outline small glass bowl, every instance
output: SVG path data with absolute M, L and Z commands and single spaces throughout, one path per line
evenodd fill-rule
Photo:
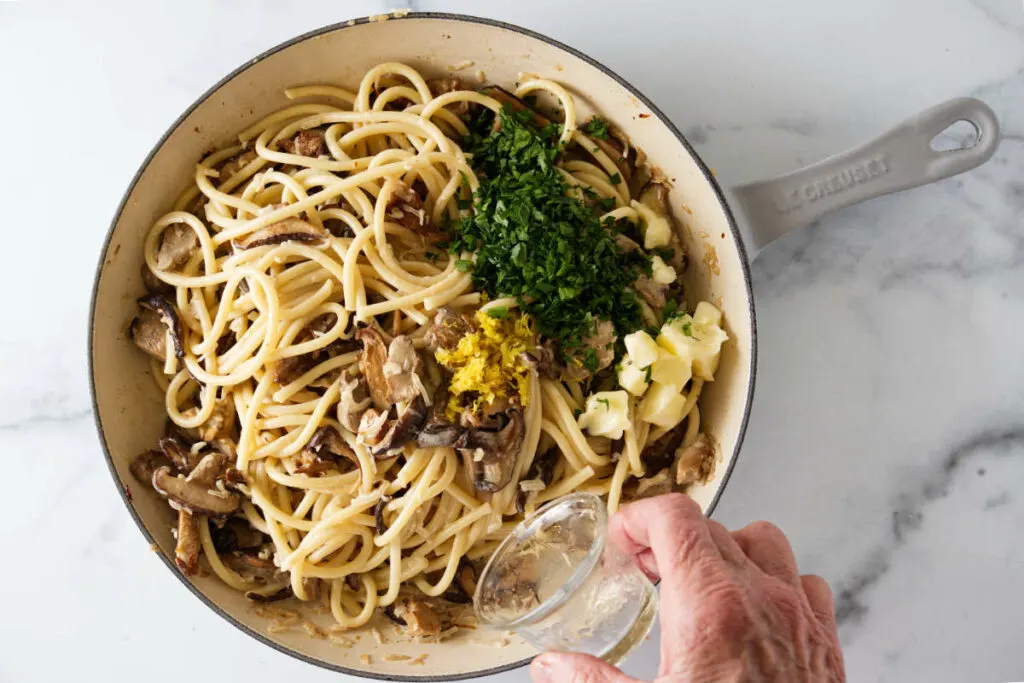
M 481 575 L 472 600 L 480 623 L 495 628 L 512 630 L 539 649 L 587 653 L 618 665 L 648 635 L 657 614 L 657 591 L 632 558 L 606 541 L 608 517 L 604 501 L 590 493 L 576 493 L 554 500 L 523 520 L 496 549 Z

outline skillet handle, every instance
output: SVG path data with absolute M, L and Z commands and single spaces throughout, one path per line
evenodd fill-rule
M 807 226 L 828 213 L 871 198 L 928 183 L 973 169 L 991 158 L 999 144 L 999 123 L 994 113 L 984 102 L 971 98 L 958 98 L 942 103 L 906 120 L 885 134 L 860 146 L 804 168 L 779 177 L 739 186 L 732 189 L 734 204 L 745 216 L 747 250 L 752 259 L 764 247 L 790 231 Z M 946 151 L 935 151 L 931 145 L 933 138 L 951 125 L 964 120 L 974 127 L 977 137 L 972 146 Z

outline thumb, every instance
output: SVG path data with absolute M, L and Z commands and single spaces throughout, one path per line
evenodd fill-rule
M 533 660 L 530 670 L 534 683 L 640 683 L 623 673 L 617 668 L 591 655 L 572 653 L 549 652 L 540 655 Z

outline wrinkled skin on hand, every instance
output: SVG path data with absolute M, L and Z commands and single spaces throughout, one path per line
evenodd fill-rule
M 661 579 L 661 662 L 658 683 L 829 683 L 846 681 L 837 630 L 832 592 L 825 580 L 817 576 L 799 574 L 792 548 L 779 528 L 760 521 L 732 534 L 719 523 L 706 519 L 696 503 L 682 494 L 670 494 L 629 504 L 611 519 L 608 539 L 630 554 L 652 579 Z M 638 683 L 617 669 L 587 654 L 547 653 L 536 658 L 530 669 L 535 683 Z

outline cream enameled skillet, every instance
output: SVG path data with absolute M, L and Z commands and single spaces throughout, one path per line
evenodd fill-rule
M 289 85 L 329 82 L 352 87 L 366 70 L 382 61 L 404 61 L 426 74 L 447 75 L 447 67 L 470 60 L 492 83 L 512 85 L 521 71 L 556 79 L 619 127 L 672 179 L 671 206 L 692 259 L 686 282 L 689 301 L 708 300 L 721 305 L 730 339 L 724 348 L 716 381 L 704 387 L 701 412 L 703 427 L 719 443 L 721 456 L 713 479 L 690 493 L 710 514 L 728 479 L 742 442 L 753 393 L 756 355 L 756 329 L 748 262 L 764 245 L 836 208 L 966 171 L 988 160 L 998 145 L 998 123 L 987 105 L 972 99 L 956 99 L 917 115 L 871 143 L 784 177 L 724 191 L 675 126 L 646 98 L 616 74 L 574 49 L 528 30 L 490 20 L 447 14 L 424 13 L 353 21 L 324 28 L 291 40 L 251 60 L 211 88 L 172 125 L 146 158 L 121 202 L 104 245 L 94 287 L 89 335 L 91 384 L 97 427 L 110 470 L 129 511 L 167 565 L 197 597 L 231 623 L 272 647 L 319 666 L 357 675 L 394 680 L 449 680 L 487 675 L 525 664 L 534 652 L 514 638 L 505 647 L 462 639 L 430 645 L 398 641 L 381 645 L 366 632 L 347 649 L 309 636 L 301 629 L 272 635 L 244 597 L 212 576 L 186 579 L 174 567 L 171 522 L 166 502 L 134 482 L 127 468 L 134 456 L 153 445 L 164 424 L 163 398 L 150 377 L 147 362 L 124 334 L 143 288 L 140 272 L 144 234 L 189 181 L 202 152 L 228 140 L 248 124 L 287 103 L 282 91 Z M 960 119 L 970 122 L 977 131 L 977 142 L 969 148 L 937 153 L 929 145 L 934 136 Z M 429 655 L 419 667 L 398 659 L 425 654 Z

